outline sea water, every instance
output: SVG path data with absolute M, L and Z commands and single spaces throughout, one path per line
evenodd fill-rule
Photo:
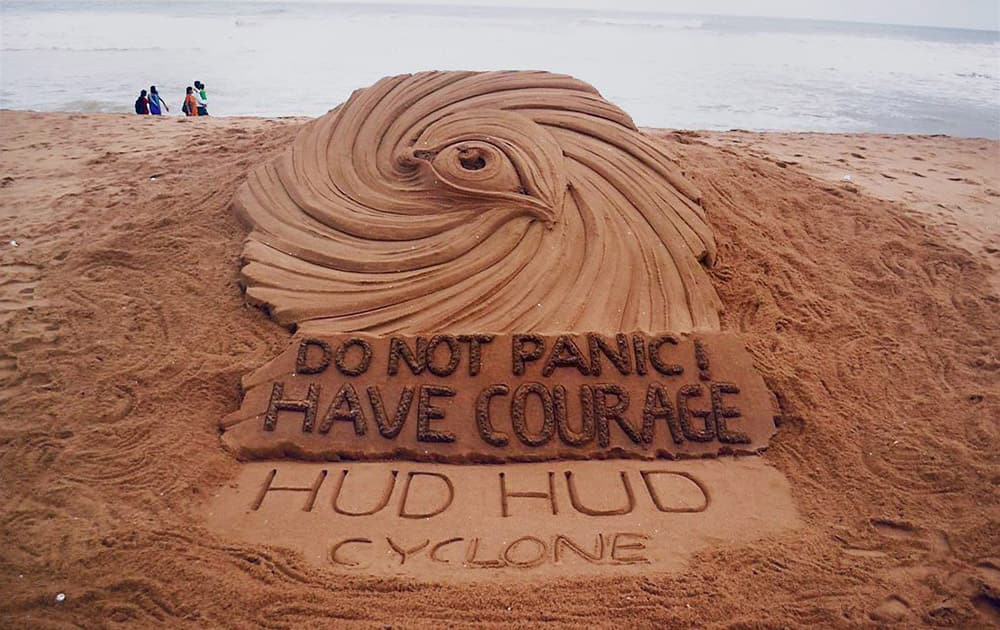
M 998 32 L 800 20 L 519 8 L 349 4 L 325 2 L 157 2 L 113 0 L 3 1 L 0 33 L 0 107 L 14 109 L 129 112 L 140 89 L 156 84 L 175 116 L 179 113 L 185 87 L 197 79 L 206 83 L 212 115 L 319 115 L 383 76 L 429 69 L 544 69 L 573 75 L 596 86 L 605 97 L 628 111 L 640 126 L 705 129 L 771 129 L 846 132 L 937 133 L 1000 138 L 1000 36 Z

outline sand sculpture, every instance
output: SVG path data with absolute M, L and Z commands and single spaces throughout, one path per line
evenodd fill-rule
M 298 328 L 289 350 L 243 379 L 242 407 L 222 420 L 223 444 L 240 458 L 371 459 L 399 458 L 460 463 L 620 457 L 687 457 L 760 451 L 774 431 L 768 392 L 739 339 L 718 330 L 720 303 L 704 269 L 714 261 L 716 245 L 697 192 L 668 155 L 592 87 L 568 76 L 538 72 L 431 72 L 385 78 L 305 127 L 285 153 L 253 171 L 234 199 L 235 210 L 251 230 L 245 245 L 242 275 L 249 301 L 265 305 L 278 322 Z
M 248 464 L 236 488 L 212 507 L 216 526 L 252 540 L 290 543 L 321 564 L 340 571 L 477 580 L 489 575 L 614 575 L 680 566 L 688 554 L 734 528 L 749 539 L 794 525 L 795 515 L 779 474 L 760 461 L 704 461 L 717 455 L 748 455 L 764 449 L 775 430 L 771 394 L 738 336 L 720 330 L 720 302 L 704 268 L 714 262 L 716 245 L 697 192 L 665 151 L 590 86 L 570 77 L 540 72 L 431 72 L 386 78 L 305 127 L 280 158 L 253 171 L 234 199 L 235 210 L 251 230 L 245 245 L 242 277 L 248 299 L 297 332 L 284 352 L 242 379 L 242 405 L 219 422 L 225 449 Z
M 718 330 L 720 303 L 702 266 L 714 262 L 715 244 L 696 190 L 655 142 L 640 134 L 628 115 L 602 98 L 594 88 L 571 77 L 541 72 L 428 72 L 382 79 L 305 128 L 280 160 L 257 168 L 235 197 L 234 206 L 251 231 L 244 250 L 243 280 L 249 300 L 267 306 L 275 320 L 311 332 L 520 332 L 652 330 Z

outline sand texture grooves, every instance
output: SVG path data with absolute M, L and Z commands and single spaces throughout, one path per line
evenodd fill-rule
M 718 330 L 719 301 L 702 265 L 714 261 L 716 244 L 695 190 L 659 145 L 640 133 L 626 113 L 601 98 L 594 88 L 570 77 L 540 72 L 429 72 L 387 78 L 354 93 L 345 104 L 307 125 L 280 159 L 256 169 L 233 201 L 240 217 L 252 230 L 244 251 L 243 280 L 250 300 L 266 305 L 277 321 L 315 332 L 500 332 L 521 331 Z
M 207 489 L 235 481 L 241 466 L 219 448 L 217 420 L 237 407 L 239 378 L 282 351 L 289 333 L 243 302 L 237 287 L 245 230 L 230 213 L 228 203 L 250 169 L 276 157 L 301 130 L 301 120 L 141 120 L 135 116 L 4 113 L 0 113 L 0 316 L 0 538 L 0 626 L 61 627 L 123 624 L 196 628 L 258 624 L 273 627 L 486 625 L 772 627 L 985 626 L 998 623 L 1000 529 L 996 498 L 1000 404 L 1000 310 L 983 253 L 964 249 L 912 206 L 880 200 L 860 184 L 855 192 L 734 147 L 723 151 L 695 137 L 665 133 L 660 149 L 677 161 L 698 190 L 717 243 L 717 265 L 708 271 L 724 306 L 721 329 L 741 334 L 769 387 L 780 395 L 784 420 L 765 457 L 789 479 L 805 527 L 741 547 L 718 546 L 698 553 L 683 573 L 470 587 L 331 575 L 279 546 L 227 542 L 200 522 Z M 962 164 L 982 146 L 996 154 L 998 142 L 913 137 L 906 148 L 925 159 L 921 173 L 932 179 L 936 153 Z M 976 187 L 998 189 L 998 171 L 982 166 L 964 172 Z M 898 149 L 899 138 L 864 138 L 866 158 Z M 949 212 L 961 212 L 953 200 L 941 198 Z

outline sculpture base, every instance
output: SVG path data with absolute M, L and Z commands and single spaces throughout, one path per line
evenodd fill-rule
M 444 580 L 537 579 L 545 577 L 638 574 L 681 570 L 695 553 L 711 547 L 743 545 L 797 528 L 799 522 L 785 477 L 758 457 L 677 462 L 560 462 L 502 465 L 445 465 L 398 462 L 333 464 L 291 462 L 245 464 L 235 485 L 223 489 L 208 506 L 208 526 L 226 536 L 260 544 L 284 546 L 301 551 L 307 561 L 344 573 Z

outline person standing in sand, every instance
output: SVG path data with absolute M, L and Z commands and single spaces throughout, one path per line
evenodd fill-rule
M 148 99 L 149 103 L 149 113 L 152 115 L 161 115 L 163 110 L 169 112 L 169 108 L 160 96 L 155 85 L 154 86 L 150 86 Z
M 204 84 L 196 80 L 194 83 L 195 90 L 194 94 L 197 105 L 197 116 L 205 116 L 209 115 L 207 109 L 208 100 Z
M 146 115 L 150 114 L 149 105 L 149 101 L 146 90 L 141 90 L 140 94 L 135 103 L 135 114 Z
M 199 116 L 196 98 L 194 95 L 194 89 L 189 85 L 186 89 L 186 93 L 183 104 L 182 109 L 186 116 Z

